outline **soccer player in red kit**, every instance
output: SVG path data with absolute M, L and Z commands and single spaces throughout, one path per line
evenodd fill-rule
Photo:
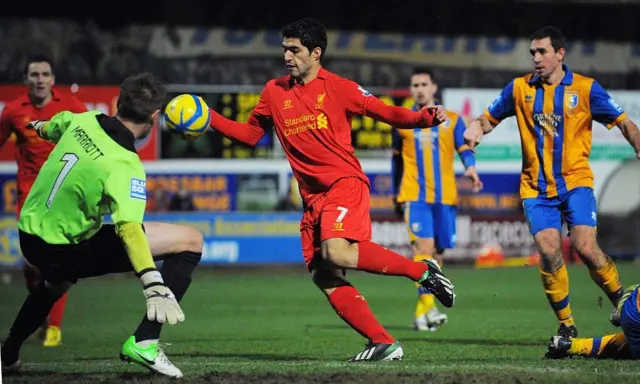
M 53 147 L 52 143 L 41 139 L 33 129 L 27 129 L 26 125 L 30 122 L 36 120 L 48 120 L 56 114 L 62 111 L 70 111 L 76 113 L 87 112 L 86 106 L 76 98 L 52 91 L 55 79 L 51 61 L 43 56 L 34 56 L 25 64 L 24 75 L 25 83 L 28 87 L 28 92 L 22 96 L 6 105 L 0 117 L 0 146 L 4 145 L 12 134 L 16 134 L 16 157 L 18 169 L 17 176 L 17 203 L 16 212 L 18 216 L 23 205 L 41 167 L 47 159 Z M 51 347 L 61 344 L 61 327 L 67 296 L 66 294 L 51 308 L 48 323 L 42 326 L 47 327 L 43 345 Z M 34 267 L 25 262 L 23 269 L 27 287 L 31 293 L 42 281 L 39 271 Z
M 272 121 L 298 183 L 305 207 L 300 227 L 303 253 L 313 281 L 326 295 L 330 304 L 341 318 L 369 341 L 364 350 L 351 358 L 352 362 L 363 361 L 400 360 L 403 356 L 402 347 L 377 321 L 364 298 L 345 278 L 347 268 L 372 273 L 406 277 L 421 284 L 447 307 L 453 306 L 455 296 L 452 283 L 443 275 L 437 264 L 429 260 L 416 262 L 371 242 L 370 186 L 351 145 L 351 116 L 364 115 L 397 127 L 411 128 L 436 126 L 448 118 L 442 106 L 417 111 L 395 106 L 388 106 L 354 82 L 340 77 L 322 68 L 321 61 L 327 47 L 327 36 L 324 27 L 315 20 L 303 19 L 283 27 L 282 32 L 285 63 L 289 71 L 289 75 L 269 81 L 247 123 L 233 122 L 212 110 L 211 127 L 227 137 L 254 146 L 264 134 L 263 124 Z

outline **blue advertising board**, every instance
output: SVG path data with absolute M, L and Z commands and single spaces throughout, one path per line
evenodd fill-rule
M 238 175 L 234 174 L 202 173 L 168 174 L 149 172 L 147 175 L 147 184 L 148 200 L 156 204 L 155 197 L 155 192 L 161 190 L 171 195 L 175 194 L 179 191 L 185 192 L 192 196 L 193 202 L 197 210 L 212 211 L 222 211 L 220 212 L 232 211 L 236 209 L 236 200 L 238 189 Z
M 300 213 L 269 213 L 261 214 L 237 213 L 169 213 L 165 214 L 157 213 L 145 215 L 145 221 L 159 221 L 178 224 L 184 224 L 198 229 L 204 236 L 204 246 L 202 262 L 206 264 L 216 263 L 223 264 L 287 264 L 303 262 L 300 238 Z
M 456 176 L 459 196 L 459 207 L 460 211 L 480 213 L 498 214 L 502 213 L 511 214 L 519 209 L 521 204 L 519 196 L 520 173 L 480 173 L 479 175 L 484 185 L 483 190 L 478 193 L 471 192 L 471 181 L 459 172 Z M 375 172 L 367 172 L 371 185 L 371 210 L 393 210 L 391 182 L 390 173 Z
M 478 193 L 471 192 L 471 182 L 461 174 L 456 174 L 459 196 L 459 211 L 480 214 L 506 214 L 510 215 L 520 210 L 521 202 L 519 191 L 520 185 L 520 173 L 479 173 L 479 177 L 483 183 L 483 189 Z
M 170 196 L 180 191 L 186 192 L 191 195 L 195 206 L 197 210 L 227 212 L 236 210 L 237 206 L 238 186 L 239 174 L 201 173 L 167 174 L 166 173 L 147 173 L 148 210 L 153 210 L 158 203 L 158 196 L 156 192 L 161 190 Z M 1 206 L 0 213 L 10 215 L 16 212 L 16 173 L 4 173 L 0 174 L 0 198 Z
M 147 176 L 147 212 L 158 211 L 164 196 L 172 195 L 180 191 L 185 192 L 192 196 L 193 202 L 197 211 L 219 212 L 250 211 L 274 211 L 278 200 L 279 181 L 277 173 L 268 173 L 257 175 L 230 173 L 169 173 L 149 172 Z M 471 193 L 468 181 L 462 174 L 456 174 L 458 188 L 460 199 L 459 206 L 462 211 L 484 212 L 493 214 L 502 213 L 511 214 L 520 208 L 519 191 L 520 173 L 481 173 L 480 176 L 484 184 L 484 189 L 479 193 Z M 393 211 L 390 174 L 385 172 L 366 172 L 371 184 L 371 211 Z M 0 172 L 0 199 L 1 205 L 0 214 L 15 215 L 16 180 L 15 173 Z M 163 195 L 159 195 L 157 191 L 164 191 Z M 289 180 L 293 175 L 289 174 Z
M 0 268 L 15 268 L 22 265 L 22 259 L 18 236 L 17 221 L 14 215 L 9 216 L 0 216 Z
M 299 229 L 301 213 L 275 213 L 263 214 L 241 213 L 195 213 L 153 213 L 145 215 L 145 221 L 159 221 L 190 226 L 200 231 L 204 237 L 202 264 L 288 264 L 303 263 Z M 15 216 L 0 216 L 0 268 L 15 268 L 20 266 L 22 262 Z

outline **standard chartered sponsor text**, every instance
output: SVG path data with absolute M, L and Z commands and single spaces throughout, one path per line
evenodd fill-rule
M 301 123 L 305 123 L 309 121 L 315 121 L 316 117 L 312 114 L 306 114 L 308 115 L 303 115 L 299 117 L 292 119 L 285 119 L 285 127 L 289 127 L 301 124 Z
M 310 130 L 321 129 L 328 129 L 327 118 L 322 112 L 320 115 L 316 116 L 312 114 L 303 115 L 299 117 L 292 119 L 285 119 L 285 127 L 284 132 L 285 136 L 295 135 L 306 132 Z

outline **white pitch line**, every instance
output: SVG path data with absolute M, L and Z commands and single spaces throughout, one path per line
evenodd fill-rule
M 359 370 L 366 370 L 371 371 L 387 369 L 388 373 L 419 373 L 423 370 L 430 373 L 454 373 L 460 370 L 471 370 L 470 375 L 474 371 L 487 374 L 486 369 L 491 369 L 495 372 L 504 371 L 510 371 L 520 373 L 584 373 L 588 370 L 595 374 L 612 374 L 630 377 L 640 377 L 640 372 L 610 371 L 598 372 L 598 367 L 588 368 L 583 366 L 573 367 L 525 367 L 513 364 L 457 363 L 453 366 L 448 364 L 411 363 L 402 365 L 402 371 L 388 371 L 388 368 L 396 366 L 393 362 L 367 363 L 355 364 L 344 362 L 322 362 L 310 360 L 306 361 L 240 361 L 236 362 L 207 360 L 205 361 L 181 361 L 175 365 L 179 367 L 208 368 L 223 367 L 227 368 L 248 367 L 262 368 L 266 366 L 301 367 L 345 368 L 344 373 L 355 373 Z M 89 366 L 88 362 L 68 362 L 34 363 L 24 362 L 22 370 L 27 371 L 43 371 L 60 370 L 69 367 L 69 373 L 80 373 L 93 374 L 85 369 Z M 134 371 L 146 372 L 145 370 L 134 365 L 127 365 L 114 359 L 114 361 L 100 361 L 99 367 L 110 371 L 115 367 L 114 373 L 119 373 L 118 367 L 125 371 L 124 368 L 135 367 Z M 269 371 L 248 371 L 244 373 L 265 373 Z M 407 370 L 407 368 L 420 368 L 417 370 Z M 126 369 L 127 373 L 133 369 Z

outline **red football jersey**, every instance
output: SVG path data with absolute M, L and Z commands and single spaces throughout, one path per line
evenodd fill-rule
M 35 107 L 32 103 L 27 93 L 6 105 L 0 117 L 0 146 L 5 144 L 13 132 L 16 136 L 16 158 L 18 169 L 17 182 L 35 180 L 41 167 L 47 159 L 54 146 L 54 144 L 39 137 L 33 129 L 27 129 L 26 125 L 31 121 L 38 120 L 48 120 L 56 114 L 63 111 L 70 111 L 76 113 L 87 112 L 86 106 L 75 97 L 54 91 L 52 100 L 41 108 Z
M 269 119 L 273 121 L 276 133 L 283 147 L 299 185 L 302 198 L 309 203 L 328 190 L 337 180 L 347 177 L 356 177 L 368 184 L 369 182 L 360 165 L 351 142 L 351 120 L 354 115 L 365 115 L 398 127 L 410 128 L 431 126 L 433 122 L 432 112 L 422 111 L 415 112 L 406 108 L 387 105 L 354 82 L 339 76 L 321 68 L 316 78 L 304 85 L 294 82 L 289 75 L 272 80 L 266 84 L 258 104 L 251 113 L 247 124 L 241 124 L 230 121 L 212 110 L 211 126 L 226 136 L 254 146 L 264 134 L 262 127 L 262 119 Z
M 354 113 L 362 113 L 362 106 L 368 96 L 366 91 L 361 91 L 356 83 L 339 77 L 321 69 L 316 79 L 304 85 L 291 82 L 289 75 L 268 82 L 253 113 L 262 116 L 268 116 L 273 120 L 275 131 L 281 142 L 285 153 L 291 165 L 293 173 L 299 183 L 302 197 L 307 201 L 312 200 L 314 194 L 320 194 L 327 191 L 338 179 L 345 177 L 355 177 L 370 183 L 354 153 L 351 136 L 351 120 Z

